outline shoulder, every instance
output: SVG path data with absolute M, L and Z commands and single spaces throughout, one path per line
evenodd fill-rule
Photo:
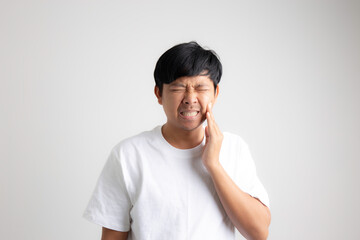
M 251 161 L 251 157 L 249 157 L 249 147 L 248 145 L 243 138 L 236 134 L 228 132 L 223 132 L 224 137 L 220 153 L 220 157 L 222 160 L 224 164 L 230 164 L 230 166 L 235 167 L 232 165 L 237 164 L 243 164 L 247 165 Z
M 236 134 L 227 132 L 223 132 L 224 138 L 221 149 L 220 153 L 220 157 L 221 157 L 224 164 L 228 164 L 233 168 L 240 168 L 246 170 L 250 169 L 248 168 L 253 168 L 254 163 L 253 160 L 252 155 L 251 155 L 249 146 L 245 140 L 240 136 Z M 237 167 L 234 166 L 236 165 Z
M 248 145 L 243 138 L 236 134 L 231 133 L 227 132 L 223 132 L 224 137 L 220 153 L 220 161 L 224 168 L 235 182 L 240 186 L 245 189 L 248 183 L 248 179 L 251 179 L 253 174 L 255 173 L 255 167 Z
M 160 126 L 158 126 L 151 130 L 145 131 L 144 131 L 138 134 L 124 139 L 119 142 L 113 147 L 112 152 L 119 153 L 124 151 L 127 152 L 138 149 L 141 149 L 150 145 L 155 142 L 156 142 L 157 137 L 157 133 L 159 130 Z
M 228 132 L 223 132 L 224 138 L 223 143 L 225 146 L 234 147 L 241 149 L 248 148 L 248 145 L 242 137 L 236 134 Z

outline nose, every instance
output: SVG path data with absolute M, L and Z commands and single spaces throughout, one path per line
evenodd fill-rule
M 182 100 L 183 104 L 187 104 L 189 105 L 193 104 L 198 103 L 197 96 L 195 92 L 193 91 L 186 91 L 184 95 L 183 102 Z

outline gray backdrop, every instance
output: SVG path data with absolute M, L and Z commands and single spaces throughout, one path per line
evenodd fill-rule
M 165 116 L 153 93 L 153 71 L 156 60 L 165 50 L 178 43 L 194 40 L 215 50 L 220 56 L 224 69 L 219 98 L 214 110 L 217 122 L 222 130 L 237 133 L 248 142 L 257 166 L 258 173 L 270 196 L 272 216 L 269 239 L 359 239 L 360 162 L 360 1 L 354 1 L 200 1 L 52 1 L 0 0 L 0 7 L 0 158 L 1 162 L 0 171 L 0 238 L 16 240 L 29 239 L 45 240 L 82 239 L 100 239 L 100 227 L 83 220 L 81 215 L 89 199 L 101 170 L 112 147 L 120 140 L 165 122 Z

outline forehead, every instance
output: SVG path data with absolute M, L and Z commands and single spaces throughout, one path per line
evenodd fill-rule
M 198 84 L 205 85 L 213 85 L 213 81 L 207 76 L 185 76 L 183 77 L 177 78 L 176 80 L 170 83 L 170 85 L 182 84 L 189 85 L 200 85 Z

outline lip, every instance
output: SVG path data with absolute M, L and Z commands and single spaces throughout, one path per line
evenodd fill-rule
M 200 111 L 196 110 L 181 110 L 183 111 L 179 111 L 179 115 L 182 119 L 189 120 L 193 120 L 197 118 L 200 114 Z M 186 116 L 182 114 L 184 112 L 196 112 L 196 115 L 192 116 Z

